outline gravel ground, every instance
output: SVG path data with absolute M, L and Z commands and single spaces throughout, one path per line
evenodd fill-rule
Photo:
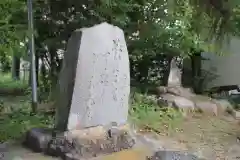
M 235 120 L 230 116 L 226 115 L 219 117 L 211 117 L 199 115 L 195 115 L 185 119 L 183 123 L 179 124 L 175 129 L 167 132 L 162 130 L 162 135 L 155 136 L 162 144 L 163 147 L 169 150 L 176 150 L 189 151 L 195 154 L 208 160 L 240 160 L 240 143 L 237 136 L 240 136 L 240 128 L 239 121 Z

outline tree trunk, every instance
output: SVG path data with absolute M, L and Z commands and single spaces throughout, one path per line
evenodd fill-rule
M 20 58 L 16 56 L 11 57 L 13 58 L 12 61 L 12 79 L 15 80 L 20 80 Z
M 193 88 L 194 92 L 200 94 L 202 92 L 201 79 L 202 78 L 201 75 L 201 53 L 195 53 L 195 54 L 191 56 L 191 61 L 192 65 L 191 63 L 192 69 L 192 74 L 193 80 L 192 85 L 193 83 Z
M 56 87 L 57 82 L 56 67 L 57 69 L 55 58 L 57 56 L 56 53 L 56 49 L 54 48 L 52 48 L 49 50 L 50 54 L 50 74 L 51 84 L 51 88 L 53 91 Z

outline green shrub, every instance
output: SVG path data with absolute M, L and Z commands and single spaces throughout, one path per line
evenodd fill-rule
M 0 142 L 3 142 L 9 140 L 15 140 L 21 138 L 22 138 L 23 134 L 29 129 L 33 127 L 52 127 L 53 121 L 53 117 L 41 114 L 31 115 L 30 112 L 31 108 L 29 104 L 26 103 L 21 105 L 20 104 L 19 108 L 4 106 L 5 111 L 0 113 Z
M 169 107 L 159 106 L 156 104 L 156 100 L 146 95 L 142 95 L 137 93 L 132 97 L 132 102 L 131 107 L 129 111 L 130 115 L 130 120 L 140 128 L 143 129 L 149 129 L 156 132 L 161 132 L 161 130 L 166 129 L 166 125 L 168 129 L 172 129 L 181 121 L 182 117 L 181 113 L 172 108 Z
M 18 80 L 13 80 L 11 76 L 11 74 L 2 74 L 1 72 L 0 77 L 0 88 L 7 89 L 24 89 L 28 87 L 27 82 L 22 81 Z

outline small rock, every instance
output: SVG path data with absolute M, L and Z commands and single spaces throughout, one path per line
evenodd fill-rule
M 240 111 L 233 110 L 233 115 L 236 120 L 240 120 Z
M 119 134 L 120 130 L 116 127 L 113 127 L 108 130 L 108 135 L 110 138 L 114 136 Z
M 154 151 L 163 150 L 165 149 L 163 145 L 163 142 L 158 140 L 155 140 L 157 139 L 146 135 L 144 135 L 139 134 L 138 133 L 136 142 L 138 146 L 145 146 L 151 150 Z
M 226 99 L 213 99 L 212 101 L 217 105 L 219 110 L 224 112 L 225 111 L 229 108 L 230 109 L 234 108 L 233 107 L 231 103 Z
M 138 100 L 134 101 L 137 102 L 143 102 L 154 105 L 157 105 L 157 101 L 159 96 L 151 95 L 152 96 L 148 95 L 140 95 Z
M 45 152 L 45 151 L 48 147 L 48 143 L 51 141 L 52 137 L 52 131 L 51 129 L 41 128 L 32 128 L 34 129 L 30 129 L 26 134 L 26 138 L 24 142 L 24 146 L 25 145 L 29 148 L 36 152 Z
M 160 95 L 167 93 L 167 88 L 164 86 L 160 86 L 156 88 L 157 94 Z
M 182 110 L 183 111 L 194 111 L 195 107 L 194 101 L 193 103 L 191 100 L 190 100 L 186 98 L 178 96 L 175 96 L 173 104 L 173 106 L 177 108 L 178 109 Z
M 176 95 L 168 94 L 169 93 L 161 95 L 161 97 L 159 97 L 158 101 L 158 105 L 161 107 L 172 107 L 173 106 L 172 103 L 174 102 L 175 96 Z
M 172 102 L 170 102 L 160 97 L 158 100 L 157 104 L 159 105 L 157 106 L 163 107 L 167 107 L 168 105 L 168 107 L 172 106 Z
M 173 102 L 176 96 L 171 94 L 167 94 L 169 93 L 161 95 L 161 98 L 169 102 Z
M 78 157 L 75 155 L 71 153 L 66 153 L 64 159 L 65 160 L 78 160 Z
M 172 94 L 174 95 L 183 97 L 188 98 L 188 99 L 193 97 L 196 96 L 191 90 L 192 89 L 180 87 L 168 87 L 167 89 L 167 93 Z
M 181 95 L 180 87 L 168 87 L 167 89 L 167 93 L 168 93 L 179 96 Z
M 200 110 L 205 113 L 208 113 L 212 115 L 217 116 L 218 114 L 218 108 L 216 104 L 210 101 L 199 101 L 195 102 L 195 104 L 196 108 Z

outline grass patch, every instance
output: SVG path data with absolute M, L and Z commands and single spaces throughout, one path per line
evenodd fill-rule
M 0 104 L 0 143 L 9 140 L 17 140 L 22 137 L 25 132 L 29 129 L 35 127 L 48 127 L 52 128 L 54 123 L 53 122 L 54 117 L 51 115 L 47 115 L 41 112 L 35 115 L 30 115 L 31 107 L 29 102 L 27 102 L 27 96 L 19 97 L 18 100 L 16 96 L 14 101 L 11 96 L 11 98 L 4 98 Z M 136 93 L 131 97 L 132 104 L 129 110 L 130 115 L 129 117 L 132 122 L 137 125 L 138 128 L 145 131 L 152 131 L 158 133 L 166 131 L 170 131 L 174 130 L 177 125 L 181 122 L 182 118 L 181 113 L 177 111 L 172 108 L 158 106 L 154 97 Z
M 154 100 L 154 97 L 150 97 L 148 96 L 135 93 L 132 100 L 132 104 L 130 110 L 130 120 L 135 124 L 141 129 L 147 131 L 152 131 L 160 134 L 162 132 L 171 132 L 182 120 L 182 114 L 174 109 L 169 107 L 158 106 L 156 103 L 156 100 Z
M 18 105 L 18 107 L 4 106 L 3 102 L 0 105 L 0 110 L 1 108 L 0 115 L 0 142 L 2 142 L 10 140 L 16 140 L 20 138 L 22 138 L 23 134 L 29 129 L 35 127 L 52 127 L 53 121 L 53 117 L 48 115 L 39 114 L 35 115 L 30 115 L 31 108 L 30 104 L 25 102 L 25 103 Z
M 26 81 L 17 80 L 13 80 L 11 76 L 11 74 L 0 74 L 0 89 L 24 89 L 28 87 L 28 85 Z

